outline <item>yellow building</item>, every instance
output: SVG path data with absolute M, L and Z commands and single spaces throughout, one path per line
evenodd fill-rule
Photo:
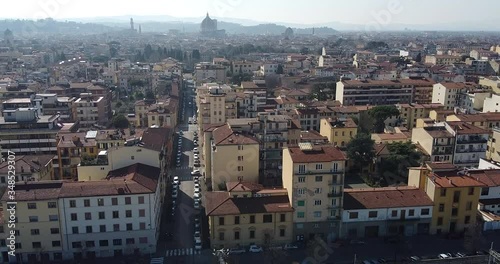
M 497 128 L 493 128 L 493 131 L 489 139 L 487 144 L 486 159 L 491 160 L 498 162 L 500 162 L 500 128 L 496 127 Z
M 463 171 L 457 171 L 455 167 L 451 164 L 435 163 L 428 163 L 425 167 L 415 168 L 410 168 L 408 185 L 417 187 L 425 191 L 434 204 L 430 233 L 435 234 L 460 233 L 465 231 L 468 226 L 475 224 L 476 220 L 478 204 L 481 190 L 485 185 L 479 181 L 472 175 L 474 171 L 467 172 Z
M 321 119 L 320 128 L 320 134 L 327 137 L 329 142 L 335 146 L 344 147 L 351 141 L 351 139 L 355 137 L 357 133 L 357 126 L 355 122 L 350 118 L 337 118 L 335 119 L 331 118 L 326 119 Z
M 439 103 L 433 104 L 400 104 L 396 105 L 400 113 L 400 117 L 404 122 L 404 126 L 409 129 L 414 129 L 417 125 L 417 119 L 422 118 L 429 118 L 431 110 L 439 110 L 444 109 L 443 105 Z
M 500 112 L 491 112 L 487 113 L 483 113 L 471 114 L 463 115 L 465 114 L 455 115 L 457 114 L 447 116 L 445 121 L 460 121 L 491 131 L 495 127 L 500 127 Z
M 283 189 L 265 189 L 259 184 L 243 182 L 230 182 L 226 184 L 228 191 L 207 192 L 206 197 L 206 214 L 209 220 L 210 239 L 212 248 L 231 248 L 248 246 L 252 244 L 264 246 L 273 246 L 282 245 L 292 242 L 293 238 L 292 230 L 293 226 L 292 220 L 293 216 L 293 209 L 288 199 L 287 190 Z
M 431 127 L 414 128 L 412 131 L 412 142 L 420 146 L 422 150 L 426 152 L 433 162 L 452 162 L 453 158 L 455 143 L 455 136 L 448 131 L 445 126 L 429 126 Z
M 211 142 L 211 160 L 206 162 L 211 162 L 211 180 L 214 190 L 221 190 L 225 186 L 227 182 L 234 182 L 241 181 L 259 183 L 259 162 L 260 158 L 259 154 L 260 144 L 254 137 L 234 132 L 227 124 L 218 128 L 213 131 L 213 139 Z
M 52 263 L 62 260 L 63 240 L 61 233 L 58 197 L 62 183 L 57 181 L 49 182 L 34 182 L 24 183 L 20 182 L 16 184 L 16 206 L 15 215 L 17 218 L 17 223 L 9 228 L 8 223 L 11 212 L 7 203 L 10 200 L 7 191 L 2 198 L 3 222 L 3 230 L 1 238 L 5 239 L 10 235 L 9 233 L 12 229 L 16 234 L 15 236 L 17 263 L 34 263 L 38 261 L 45 263 Z M 2 254 L 3 263 L 13 263 L 16 258 L 10 259 L 10 262 L 6 259 L 6 253 Z M 9 239 L 6 244 L 10 244 Z
M 136 102 L 135 107 L 135 117 L 136 115 L 135 124 L 136 127 L 149 127 L 156 126 L 161 127 L 166 126 L 175 127 L 177 124 L 177 101 L 170 98 L 163 100 L 159 100 L 153 103 L 143 100 Z
M 291 204 L 295 209 L 293 220 L 294 224 L 294 236 L 300 240 L 309 240 L 317 236 L 321 237 L 326 240 L 332 241 L 339 237 L 341 221 L 341 213 L 343 202 L 343 191 L 346 157 L 344 153 L 336 147 L 332 145 L 313 145 L 309 143 L 301 143 L 296 147 L 291 147 L 283 149 L 283 168 L 282 175 L 283 187 L 288 190 L 288 195 Z
M 76 179 L 78 176 L 77 166 L 81 163 L 82 158 L 95 158 L 98 153 L 97 143 L 96 141 L 97 131 L 90 131 L 86 133 L 70 133 L 60 136 L 57 147 L 58 159 L 58 172 L 55 176 L 55 179 Z
M 398 133 L 385 133 L 375 134 L 377 133 L 371 134 L 372 141 L 373 140 L 374 140 L 376 144 L 382 144 L 380 143 L 389 144 L 399 142 L 403 143 L 409 141 L 411 141 L 411 133 L 409 132 L 402 132 Z

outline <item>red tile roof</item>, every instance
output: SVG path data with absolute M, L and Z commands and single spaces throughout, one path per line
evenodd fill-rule
M 431 181 L 435 183 L 438 188 L 447 188 L 468 187 L 485 187 L 486 185 L 475 178 L 465 175 L 461 175 L 460 171 L 443 171 L 441 172 L 434 172 L 429 174 L 428 176 Z
M 248 214 L 293 212 L 293 208 L 291 206 L 287 195 L 271 196 L 260 197 L 236 198 L 230 197 L 228 192 L 208 192 L 206 195 L 206 216 L 213 216 L 235 215 Z
M 213 132 L 213 137 L 216 145 L 246 145 L 257 144 L 259 143 L 256 139 L 252 137 L 247 135 L 243 135 L 238 133 L 234 133 L 232 129 L 226 124 L 226 125 L 216 128 Z
M 63 183 L 62 181 L 42 181 L 38 182 L 29 182 L 25 183 L 21 182 L 16 183 L 15 189 L 16 193 L 15 198 L 16 201 L 32 201 L 51 200 L 58 199 L 60 195 L 61 188 Z M 9 201 L 9 193 L 5 192 L 2 198 L 2 201 Z
M 313 145 L 313 150 L 303 150 L 299 147 L 289 147 L 288 149 L 292 158 L 293 162 L 298 163 L 309 163 L 322 162 L 339 161 L 343 161 L 347 159 L 344 153 L 338 148 L 332 145 Z
M 419 207 L 424 206 L 432 206 L 433 202 L 424 191 L 413 187 L 389 187 L 387 188 L 361 189 L 345 189 L 344 194 L 344 210 L 374 209 L 383 208 Z

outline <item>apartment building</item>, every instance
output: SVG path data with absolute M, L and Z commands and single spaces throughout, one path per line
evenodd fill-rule
M 320 130 L 320 134 L 327 137 L 329 142 L 335 146 L 346 147 L 349 142 L 356 136 L 358 127 L 352 118 L 330 118 L 326 119 L 321 119 Z
M 404 79 L 400 80 L 345 80 L 337 82 L 336 95 L 336 100 L 340 101 L 344 106 L 357 105 L 390 105 L 400 103 L 412 103 L 414 91 L 414 87 L 411 83 Z
M 105 126 L 110 123 L 110 119 L 108 114 L 106 110 L 106 102 L 103 97 L 99 97 L 95 100 L 93 95 L 87 93 L 85 94 L 81 94 L 81 97 L 75 101 L 76 120 L 81 127 L 90 127 L 94 125 L 100 125 Z
M 299 146 L 290 147 L 283 149 L 283 187 L 288 190 L 288 196 L 290 200 L 290 204 L 295 208 L 293 219 L 294 228 L 294 234 L 297 240 L 309 240 L 317 236 L 329 241 L 339 238 L 341 227 L 341 220 L 343 201 L 343 195 L 344 177 L 346 158 L 345 154 L 336 147 L 332 145 L 313 145 L 309 143 L 300 143 Z
M 255 62 L 249 61 L 233 61 L 232 64 L 232 73 L 233 75 L 244 74 L 253 75 L 255 70 L 256 72 L 261 64 Z
M 424 191 L 414 187 L 393 187 L 366 189 L 346 189 L 344 192 L 344 200 L 342 218 L 342 237 L 352 239 L 367 237 L 378 237 L 399 235 L 404 236 L 422 235 L 429 234 L 432 218 L 433 202 Z
M 89 159 L 94 159 L 98 154 L 98 148 L 96 140 L 97 131 L 88 131 L 90 132 L 68 133 L 60 136 L 57 146 L 57 161 L 54 160 L 56 170 L 54 174 L 54 179 L 65 179 L 70 180 L 78 179 L 78 173 L 77 166 L 81 163 L 82 159 L 88 160 Z
M 194 74 L 194 79 L 198 82 L 214 82 L 212 81 L 220 82 L 224 83 L 226 81 L 226 77 L 227 71 L 225 67 L 221 65 L 214 65 L 210 63 L 200 63 L 195 66 Z
M 115 257 L 140 253 L 149 254 L 156 252 L 156 244 L 160 235 L 159 228 L 162 206 L 161 186 L 162 178 L 159 168 L 141 164 L 136 164 L 110 172 L 104 181 L 70 182 L 64 183 L 60 190 L 59 197 L 64 254 L 63 258 L 79 260 L 84 259 L 92 259 L 98 257 Z
M 213 248 L 228 248 L 245 247 L 253 244 L 267 246 L 279 246 L 293 241 L 293 209 L 289 202 L 287 190 L 283 189 L 265 189 L 260 184 L 245 182 L 227 182 L 226 187 L 227 191 L 208 192 L 206 195 L 207 202 L 205 211 L 208 218 L 211 246 Z
M 206 124 L 216 124 L 225 123 L 229 119 L 233 119 L 238 117 L 237 115 L 238 111 L 236 101 L 236 95 L 229 86 L 220 86 L 212 84 L 208 84 L 201 88 L 197 89 L 198 120 L 200 127 Z
M 28 155 L 15 155 L 15 171 L 16 173 L 15 178 L 16 182 L 48 180 L 53 180 L 53 169 L 52 160 L 54 155 L 49 154 L 45 155 L 35 155 L 32 156 Z M 9 178 L 9 171 L 11 171 L 8 161 L 0 161 L 0 185 L 6 186 Z
M 407 128 L 411 130 L 417 126 L 417 119 L 424 118 L 429 118 L 431 110 L 440 110 L 445 109 L 443 105 L 439 103 L 423 104 L 415 104 L 411 103 L 409 104 L 397 104 L 396 106 L 400 112 L 400 118 L 403 125 Z
M 500 229 L 500 167 L 498 167 L 498 163 L 496 163 L 496 169 L 471 170 L 468 173 L 479 181 L 486 185 L 481 190 L 479 201 L 478 208 L 479 215 L 483 221 L 483 231 L 492 230 L 496 230 Z
M 1 200 L 2 204 L 2 229 L 5 231 L 0 234 L 1 241 L 4 241 L 9 236 L 11 230 L 15 232 L 16 252 L 16 257 L 7 255 L 8 250 L 4 242 L 0 248 L 2 255 L 2 263 L 34 263 L 39 262 L 52 263 L 56 261 L 62 261 L 64 249 L 63 244 L 63 235 L 61 221 L 59 194 L 62 186 L 62 182 L 56 181 L 48 182 L 20 182 L 16 183 L 16 208 L 15 214 L 17 221 L 14 228 L 8 228 L 10 214 L 8 202 L 10 201 L 8 192 L 5 192 Z
M 470 83 L 442 82 L 444 83 L 438 83 L 433 86 L 432 99 L 432 103 L 439 103 L 443 105 L 445 110 L 453 110 L 461 105 L 461 102 L 465 99 L 465 95 L 471 91 L 475 90 L 479 87 L 476 84 Z
M 500 112 L 489 112 L 491 113 L 486 113 L 468 114 L 470 115 L 462 114 L 455 114 L 446 116 L 446 121 L 461 121 L 481 128 L 490 131 L 495 127 L 500 127 Z
M 241 181 L 259 183 L 259 166 L 260 154 L 259 156 L 260 145 L 257 139 L 251 135 L 234 132 L 228 125 L 224 125 L 213 130 L 212 134 L 210 160 L 205 161 L 210 163 L 211 169 L 210 173 L 212 185 L 214 190 L 222 190 L 227 182 L 236 182 Z
M 487 98 L 484 99 L 483 107 L 482 111 L 483 113 L 494 112 L 499 112 L 500 110 L 500 95 L 495 94 L 491 94 L 491 97 Z
M 149 106 L 149 110 L 147 114 L 147 127 L 157 126 L 160 127 L 168 126 L 171 127 L 176 127 L 177 123 L 177 111 L 175 111 L 176 107 L 174 107 L 174 102 L 169 99 L 164 100 L 159 100 L 154 104 Z
M 33 101 L 41 101 L 40 105 L 42 106 L 42 111 L 44 115 L 52 115 L 59 114 L 61 122 L 65 122 L 66 123 L 75 121 L 75 110 L 73 107 L 74 102 L 75 102 L 77 98 L 73 97 L 57 96 L 56 94 L 35 94 Z
M 425 62 L 426 64 L 439 65 L 452 65 L 456 63 L 461 61 L 461 56 L 443 55 L 427 55 L 425 58 Z
M 496 128 L 492 128 L 492 133 L 488 140 L 486 148 L 486 159 L 491 160 L 498 162 L 500 162 L 500 128 L 498 127 L 494 127 Z
M 412 131 L 412 142 L 420 147 L 429 156 L 431 161 L 436 162 L 453 162 L 453 157 L 455 145 L 455 136 L 447 130 L 445 126 L 433 126 L 418 128 L 414 128 Z
M 448 131 L 455 135 L 455 146 L 453 158 L 453 164 L 454 164 L 460 167 L 478 167 L 480 159 L 487 157 L 486 156 L 486 152 L 489 135 L 489 131 L 469 124 L 464 122 L 446 122 L 445 125 Z
M 414 186 L 426 192 L 429 197 L 433 202 L 432 221 L 430 229 L 430 234 L 437 234 L 460 233 L 465 231 L 469 226 L 473 226 L 476 222 L 477 210 L 481 189 L 486 186 L 476 178 L 464 171 L 457 170 L 452 164 L 435 164 L 429 163 L 424 167 L 414 168 L 410 168 L 408 186 Z
M 59 115 L 41 115 L 40 110 L 35 108 L 19 108 L 14 110 L 3 110 L 3 117 L 0 117 L 0 147 L 2 154 L 6 154 L 8 151 L 12 151 L 19 155 L 57 154 L 57 135 L 70 132 L 75 129 L 75 125 L 71 123 L 60 124 L 59 119 Z

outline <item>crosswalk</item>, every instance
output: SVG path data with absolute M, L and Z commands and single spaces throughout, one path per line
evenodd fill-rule
M 187 166 L 182 166 L 180 167 L 176 167 L 177 170 L 184 170 L 191 169 L 191 167 Z
M 182 249 L 171 249 L 166 251 L 165 257 L 185 256 L 197 255 L 201 254 L 201 252 L 200 250 L 196 250 L 192 248 L 184 248 Z

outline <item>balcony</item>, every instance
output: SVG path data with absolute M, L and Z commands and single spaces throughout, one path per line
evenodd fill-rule
M 440 150 L 439 148 L 433 148 L 432 155 L 451 155 L 453 154 L 453 150 L 452 148 L 448 148 L 444 150 Z
M 343 185 L 344 183 L 343 179 L 338 179 L 336 180 L 332 180 L 328 181 L 328 185 Z
M 328 216 L 327 219 L 331 221 L 335 221 L 340 220 L 340 216 Z
M 456 151 L 456 153 L 484 153 L 486 152 L 486 148 L 467 148 L 461 149 L 457 148 Z
M 477 164 L 479 163 L 479 159 L 475 160 L 458 160 L 454 161 L 454 164 Z
M 311 171 L 313 170 L 305 171 L 300 171 L 295 172 L 295 174 L 300 175 L 313 175 L 330 174 L 343 174 L 344 172 L 340 170 L 336 170 L 330 169 L 332 170 L 317 170 Z
M 326 195 L 330 198 L 335 198 L 342 197 L 342 192 L 331 192 Z
M 326 208 L 331 209 L 341 209 L 341 205 L 328 205 L 328 207 Z
M 466 137 L 458 138 L 457 143 L 458 144 L 465 144 L 482 143 L 487 143 L 488 139 L 480 136 L 468 136 L 470 137 Z

